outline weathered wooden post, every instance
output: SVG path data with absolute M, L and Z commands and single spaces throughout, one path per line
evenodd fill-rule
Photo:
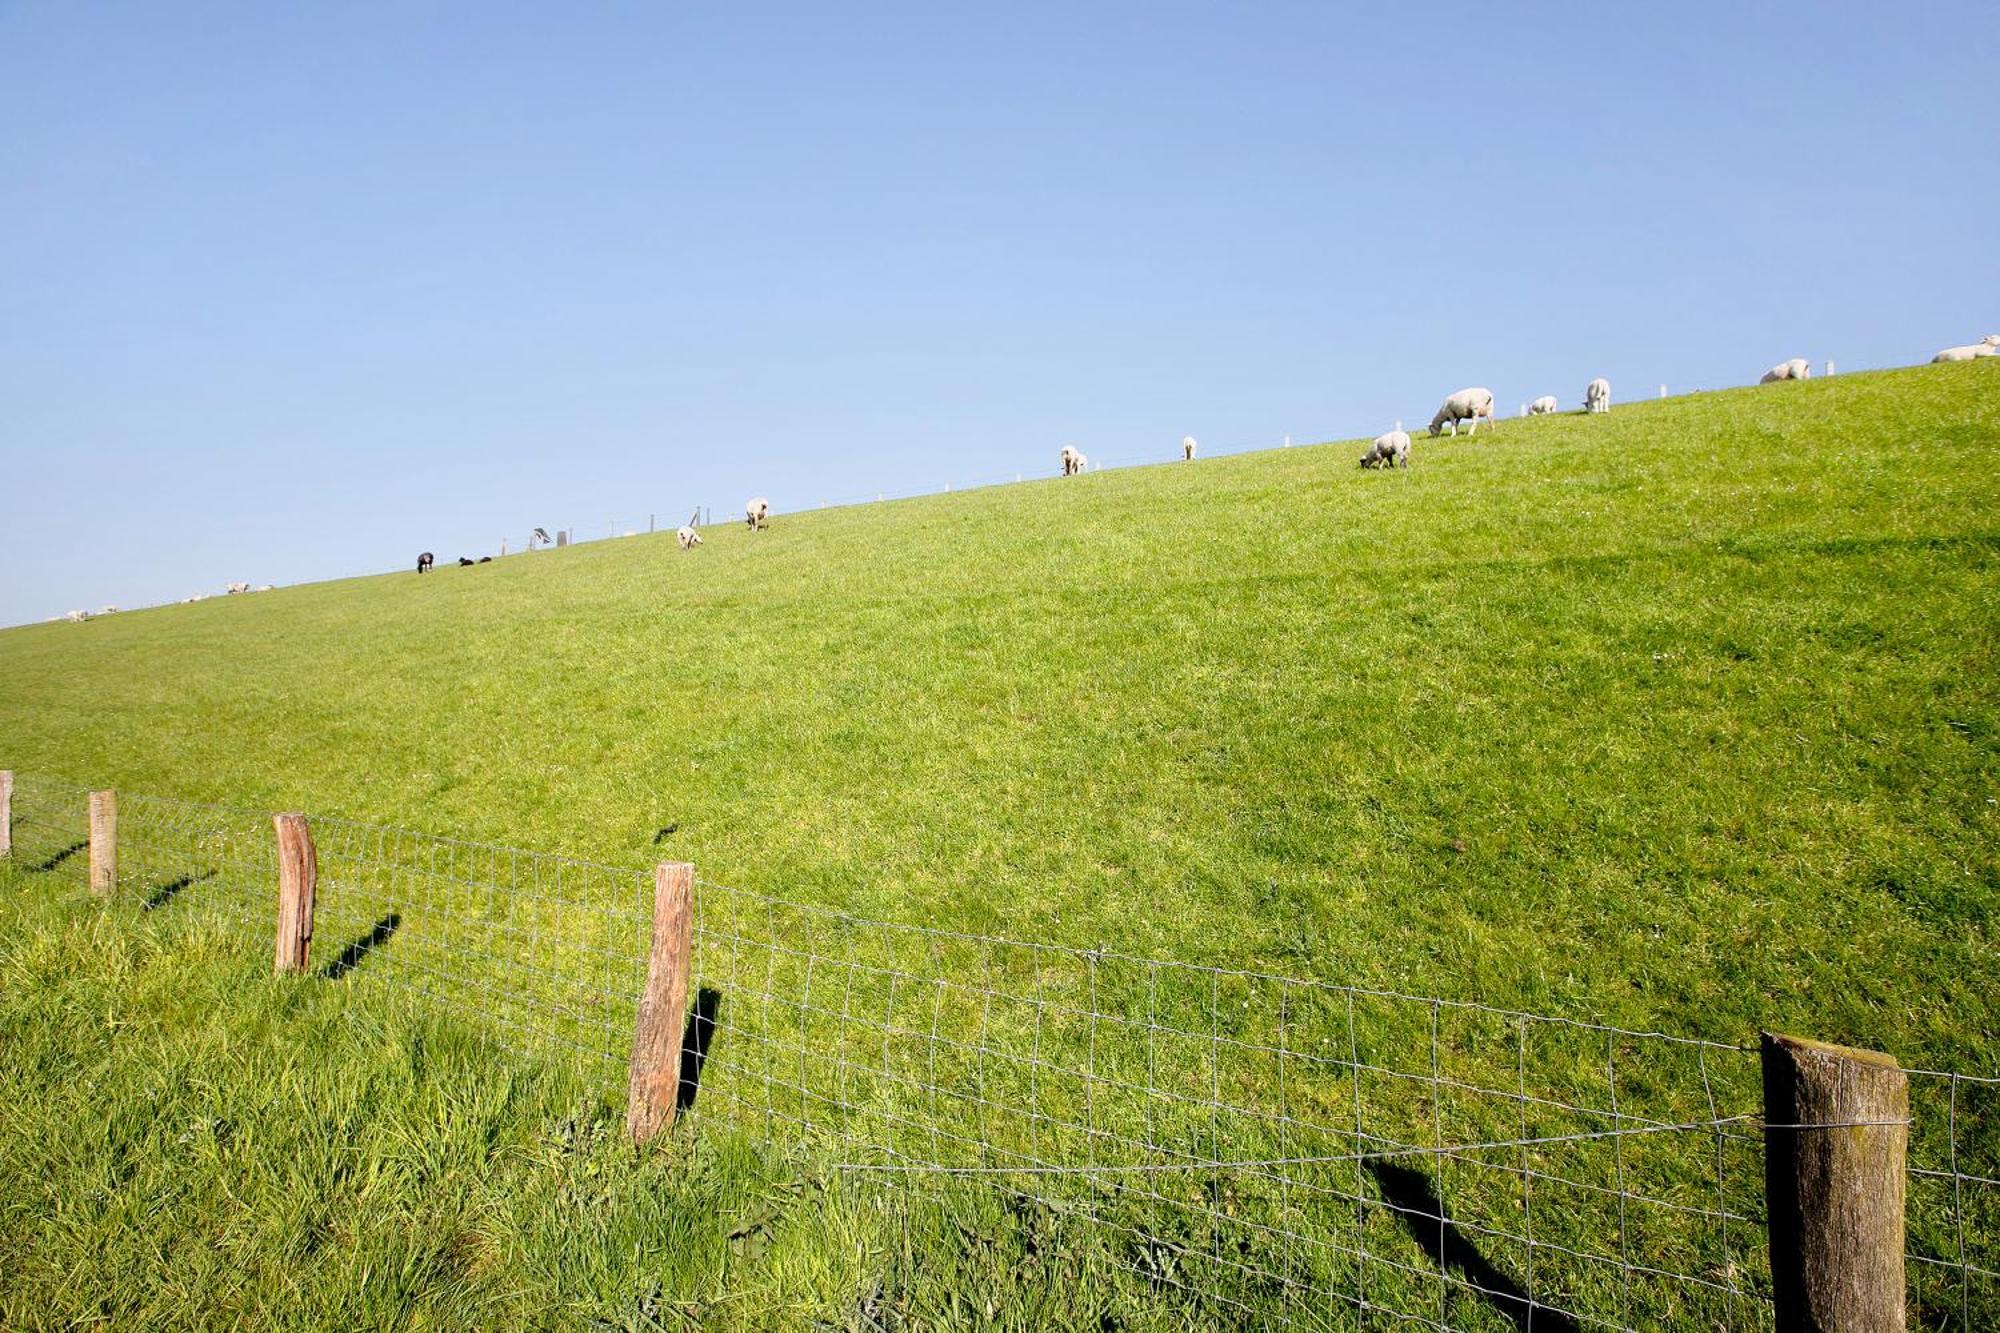
M 274 974 L 302 974 L 308 970 L 313 927 L 317 869 L 316 851 L 305 815 L 285 812 L 272 817 L 277 837 L 278 901 Z
M 685 863 L 661 863 L 656 868 L 651 944 L 645 986 L 638 1009 L 628 1088 L 628 1129 L 635 1142 L 645 1143 L 671 1124 L 675 1116 L 691 961 L 693 865 Z
M 1892 1056 L 1765 1032 L 1762 1042 L 1769 1240 L 1777 1330 L 1782 1333 L 1899 1333 L 1905 1328 L 1905 1189 L 1909 1112 L 1906 1076 Z
M 92 893 L 101 897 L 111 895 L 116 889 L 118 874 L 117 823 L 116 796 L 114 790 L 90 791 L 88 798 L 88 826 L 89 886 Z
M 0 857 L 11 856 L 11 800 L 13 784 L 13 772 L 8 770 L 0 770 Z

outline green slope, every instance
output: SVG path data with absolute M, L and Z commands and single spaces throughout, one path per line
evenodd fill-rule
M 1508 421 L 1474 439 L 1419 440 L 1407 473 L 1361 473 L 1353 443 L 1200 461 L 777 518 L 767 533 L 718 528 L 687 554 L 669 536 L 616 540 L 420 577 L 403 573 L 0 633 L 0 765 L 143 792 L 331 813 L 618 862 L 674 854 L 723 882 L 888 917 L 1372 984 L 1731 1039 L 1777 1024 L 1974 1072 L 1995 1072 L 2000 588 L 2000 364 L 1991 360 L 1618 406 L 1610 416 Z

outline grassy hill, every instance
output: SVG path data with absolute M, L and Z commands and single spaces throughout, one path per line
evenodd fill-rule
M 1419 442 L 1408 472 L 1362 473 L 1356 444 L 1309 447 L 781 517 L 763 534 L 723 527 L 685 554 L 666 535 L 0 633 L 0 767 L 255 809 L 294 808 L 630 865 L 681 857 L 721 884 L 878 918 L 1466 1000 L 1738 1043 L 1762 1025 L 1881 1048 L 1927 1067 L 2000 1074 L 1993 912 L 2000 897 L 2000 365 L 1987 361 L 1701 395 Z M 1162 1250 L 1102 1232 L 1060 1233 L 991 1192 L 942 1190 L 884 1211 L 833 1172 L 718 1131 L 635 1158 L 603 1088 L 517 1058 L 442 1011 L 412 1016 L 369 987 L 260 982 L 269 964 L 195 911 L 108 910 L 21 865 L 0 873 L 0 1083 L 0 1250 L 26 1257 L 0 1285 L 0 1323 L 33 1322 L 43 1311 L 137 1323 L 296 1322 L 762 1328 L 968 1325 L 1252 1328 L 1276 1298 L 1242 1284 L 1218 1304 L 1162 1298 Z M 1622 1321 L 1737 1320 L 1730 1238 L 1675 1212 L 1639 1239 L 1719 1265 L 1707 1288 L 1634 1298 L 1544 1255 L 1543 1286 Z M 1399 1229 L 1247 1194 L 1225 1205 L 1336 1232 L 1403 1265 L 1371 1270 L 1376 1306 L 1419 1312 L 1450 1298 Z M 1714 1161 L 1631 1145 L 1619 1159 L 1681 1205 L 1723 1193 L 1720 1139 Z M 1993 1233 L 1942 1195 L 1913 1203 L 1915 1243 L 1940 1256 Z M 1542 1243 L 1601 1249 L 1626 1226 L 1585 1200 L 1538 1213 Z M 1503 1233 L 1519 1196 L 1458 1171 L 1451 1208 Z M 1434 1089 L 1370 1105 L 1408 1143 L 1440 1114 Z M 1946 1273 L 1916 1296 L 1920 1326 L 1949 1327 L 1971 1303 Z M 1149 1005 L 1143 971 L 1104 969 L 1104 1012 Z M 1588 1042 L 1550 1055 L 1556 1079 L 1602 1078 L 1606 1051 Z M 1150 1106 L 1091 1108 L 1092 1125 L 1165 1137 Z M 1466 1106 L 1453 1128 L 1497 1140 L 1521 1129 Z M 1464 1327 L 1506 1326 L 1477 1302 L 1438 1316 Z M 1983 1101 L 1956 1141 L 1995 1150 Z M 1337 1257 L 1302 1270 L 1317 1291 L 1343 1283 Z M 1008 986 L 1060 985 L 1032 962 Z M 344 1263 L 293 1270 L 333 1241 Z M 450 946 L 404 934 L 388 955 Z M 993 949 L 929 958 L 992 967 Z M 1345 1097 L 1334 1076 L 1293 1096 Z
M 2000 403 L 1992 364 L 1976 362 L 1621 405 L 1610 416 L 1508 421 L 1474 439 L 1420 440 L 1406 474 L 1361 473 L 1354 444 L 1310 447 L 781 517 L 767 533 L 719 527 L 687 554 L 668 536 L 603 542 L 476 567 L 363 579 L 0 633 L 0 760 L 135 791 L 343 815 L 611 861 L 678 855 L 718 881 L 886 917 L 1377 984 L 1734 1039 L 1777 1023 L 1988 1073 L 1994 1066 L 2000 635 Z

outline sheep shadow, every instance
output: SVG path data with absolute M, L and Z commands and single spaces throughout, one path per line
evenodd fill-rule
M 1446 1218 L 1444 1207 L 1422 1172 L 1381 1159 L 1365 1159 L 1364 1165 L 1412 1238 L 1440 1269 L 1456 1273 L 1497 1313 L 1522 1330 L 1537 1329 L 1547 1333 L 1580 1333 L 1579 1325 L 1565 1313 L 1535 1303 L 1529 1293 L 1491 1264 L 1464 1233 Z
M 689 1014 L 682 1044 L 680 1071 L 675 1100 L 676 1112 L 691 1110 L 697 1098 L 701 1075 L 717 1023 L 721 999 L 721 992 L 711 987 L 700 987 Z
M 55 852 L 43 861 L 26 867 L 31 873 L 47 873 L 56 869 L 72 857 L 88 848 L 90 842 L 86 839 L 72 844 Z
M 368 933 L 349 943 L 331 964 L 320 973 L 325 980 L 338 981 L 355 970 L 369 954 L 387 943 L 400 927 L 400 913 L 392 912 L 376 921 Z
M 211 868 L 196 874 L 185 874 L 155 887 L 142 902 L 142 910 L 151 911 L 165 906 L 183 891 L 195 884 L 213 878 L 216 872 Z

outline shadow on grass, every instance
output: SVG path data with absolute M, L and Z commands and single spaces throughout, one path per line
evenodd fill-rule
M 676 1111 L 685 1111 L 693 1108 L 698 1092 L 699 1082 L 716 1026 L 721 998 L 719 990 L 703 986 L 698 992 L 688 1017 L 682 1048 L 679 1080 L 676 1092 Z
M 155 910 L 168 904 L 180 893 L 195 884 L 212 878 L 216 873 L 212 868 L 198 874 L 184 875 L 156 887 L 143 901 L 142 909 L 148 911 Z
M 334 961 L 322 970 L 322 978 L 329 980 L 339 980 L 355 970 L 368 955 L 386 943 L 400 927 L 400 914 L 392 912 L 377 921 L 367 934 L 349 943 Z
M 89 844 L 87 839 L 75 843 L 56 852 L 42 862 L 26 867 L 31 873 L 46 873 L 54 870 L 76 854 L 87 849 Z
M 1445 1218 L 1443 1206 L 1422 1172 L 1378 1159 L 1364 1162 L 1385 1199 L 1396 1212 L 1414 1241 L 1439 1267 L 1459 1274 L 1476 1294 L 1520 1330 L 1535 1329 L 1548 1333 L 1580 1333 L 1579 1325 L 1565 1313 L 1537 1304 L 1518 1284 L 1494 1267 L 1458 1227 Z

